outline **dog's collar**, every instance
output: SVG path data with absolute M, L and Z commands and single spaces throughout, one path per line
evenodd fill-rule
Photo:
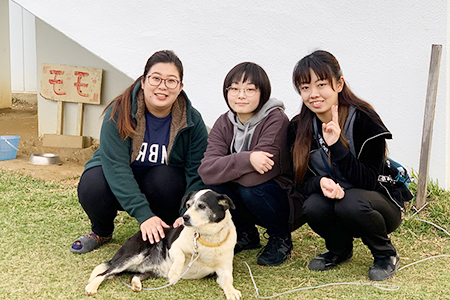
M 201 238 L 199 233 L 197 231 L 194 236 L 194 237 L 197 236 L 198 241 L 203 245 L 209 247 L 218 247 L 225 243 L 228 238 L 230 234 L 230 230 L 228 230 L 226 237 L 221 241 L 217 243 L 210 243 L 205 241 Z

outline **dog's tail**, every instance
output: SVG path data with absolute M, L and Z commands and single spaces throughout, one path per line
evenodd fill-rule
M 91 274 L 89 279 L 89 283 L 100 274 L 104 273 L 109 267 L 110 266 L 108 262 L 104 263 L 103 263 L 94 268 L 94 269 Z

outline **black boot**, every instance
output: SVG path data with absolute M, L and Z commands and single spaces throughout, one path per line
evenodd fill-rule
M 350 260 L 352 256 L 352 250 L 348 255 L 340 256 L 336 255 L 328 251 L 327 252 L 320 254 L 309 263 L 308 268 L 313 271 L 323 271 L 328 270 L 333 268 L 339 264 Z
M 380 281 L 385 280 L 392 277 L 395 273 L 399 266 L 400 259 L 398 255 L 393 256 L 375 257 L 373 266 L 369 270 L 369 278 L 374 281 Z
M 290 234 L 285 238 L 277 236 L 270 236 L 267 244 L 258 258 L 256 262 L 260 265 L 269 266 L 276 266 L 281 264 L 285 261 L 291 256 L 291 252 L 293 248 L 293 246 Z
M 253 231 L 255 232 L 243 232 L 239 234 L 238 235 L 237 242 L 234 249 L 234 254 L 236 254 L 244 250 L 256 249 L 261 247 L 259 234 L 257 230 Z

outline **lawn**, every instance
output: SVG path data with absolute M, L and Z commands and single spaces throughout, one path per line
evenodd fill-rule
M 68 250 L 72 241 L 80 235 L 89 231 L 89 220 L 78 203 L 75 186 L 66 187 L 33 179 L 16 173 L 0 171 L 0 243 L 2 251 L 0 262 L 1 279 L 0 284 L 0 299 L 204 299 L 225 299 L 222 291 L 213 278 L 198 280 L 182 280 L 174 286 L 157 291 L 132 292 L 118 277 L 104 282 L 95 296 L 89 297 L 84 294 L 84 288 L 93 268 L 111 257 L 130 236 L 138 230 L 138 224 L 125 213 L 120 213 L 116 219 L 116 228 L 112 242 L 96 251 L 83 255 L 74 255 Z M 431 259 L 399 270 L 395 277 L 382 283 L 398 287 L 395 291 L 377 289 L 370 285 L 367 274 L 373 258 L 360 240 L 355 240 L 354 255 L 351 261 L 326 272 L 311 272 L 306 267 L 309 260 L 325 250 L 323 241 L 306 224 L 293 233 L 294 247 L 292 258 L 279 267 L 262 267 L 255 264 L 258 250 L 246 251 L 235 256 L 234 265 L 234 286 L 241 291 L 244 299 L 256 298 L 255 290 L 245 262 L 249 263 L 261 297 L 273 295 L 294 289 L 337 283 L 343 284 L 310 290 L 302 290 L 281 296 L 275 299 L 450 299 L 450 257 Z M 450 238 L 447 233 L 420 219 L 432 222 L 448 231 L 450 230 L 450 192 L 438 189 L 437 184 L 430 183 L 429 188 L 428 206 L 416 216 L 410 203 L 402 224 L 392 235 L 392 240 L 400 255 L 402 266 L 436 255 L 450 254 Z M 166 285 L 164 279 L 144 281 L 144 288 Z

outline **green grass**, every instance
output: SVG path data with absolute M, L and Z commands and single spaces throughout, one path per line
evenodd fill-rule
M 91 272 L 95 266 L 111 258 L 124 242 L 139 229 L 136 222 L 125 213 L 120 213 L 116 220 L 116 229 L 111 243 L 91 253 L 83 255 L 74 255 L 68 250 L 72 241 L 80 235 L 89 231 L 90 223 L 77 201 L 76 187 L 66 187 L 41 181 L 15 173 L 0 171 L 0 266 L 0 299 L 88 299 L 83 290 Z M 250 265 L 261 296 L 268 296 L 294 289 L 338 282 L 370 283 L 367 276 L 368 269 L 372 263 L 372 258 L 367 248 L 358 238 L 355 242 L 354 255 L 351 261 L 326 272 L 310 272 L 306 266 L 309 261 L 325 249 L 323 240 L 305 225 L 293 234 L 294 250 L 291 258 L 281 266 L 271 268 L 258 266 L 255 261 L 258 250 L 246 251 L 235 256 L 234 265 L 234 275 L 235 287 L 241 291 L 244 299 L 255 298 L 255 291 L 245 263 Z M 333 286 L 312 290 L 301 291 L 285 295 L 275 299 L 450 299 L 450 258 L 437 258 L 400 270 L 395 277 L 382 283 L 398 286 L 398 291 L 384 291 L 365 285 L 351 285 Z M 408 207 L 404 222 L 392 235 L 392 239 L 401 257 L 402 266 L 433 255 L 450 254 L 450 237 L 430 224 L 418 221 L 418 217 L 433 222 L 450 231 L 450 193 L 438 188 L 437 183 L 430 183 L 429 205 L 420 214 L 413 217 L 412 202 Z M 213 278 L 198 280 L 182 280 L 174 286 L 158 291 L 133 292 L 116 277 L 103 283 L 94 299 L 225 299 L 222 291 Z M 164 279 L 144 281 L 144 287 L 155 287 L 167 284 Z M 411 189 L 415 191 L 416 185 L 412 184 Z

